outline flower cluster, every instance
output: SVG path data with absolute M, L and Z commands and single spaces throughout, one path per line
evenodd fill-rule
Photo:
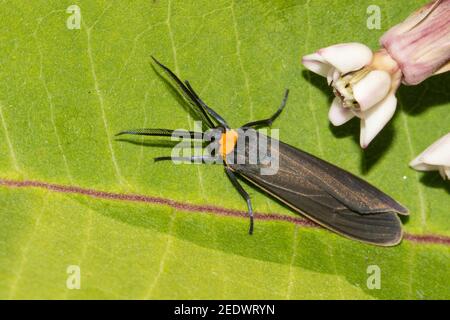
M 415 85 L 436 74 L 450 71 L 450 0 L 435 0 L 412 14 L 403 22 L 393 27 L 384 34 L 380 40 L 381 48 L 374 52 L 364 44 L 358 43 L 346 43 L 334 45 L 321 49 L 316 52 L 303 57 L 302 62 L 306 68 L 326 78 L 333 91 L 335 97 L 329 110 L 329 121 L 336 126 L 342 125 L 354 117 L 358 117 L 360 121 L 360 146 L 365 149 L 393 116 L 397 105 L 396 92 L 401 83 L 408 85 Z M 450 150 L 447 146 L 446 154 L 450 157 Z
M 342 125 L 355 116 L 361 118 L 361 128 L 360 141 L 361 147 L 365 148 L 381 130 L 392 117 L 395 111 L 397 102 L 395 93 L 401 81 L 401 72 L 397 62 L 392 59 L 384 48 L 374 53 L 365 45 L 358 43 L 346 43 L 331 46 L 320 50 L 315 53 L 303 57 L 303 64 L 310 70 L 327 78 L 328 83 L 333 89 L 335 96 L 329 111 L 329 118 L 332 124 L 336 126 Z

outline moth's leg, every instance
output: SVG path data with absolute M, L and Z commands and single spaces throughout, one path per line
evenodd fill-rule
M 178 77 L 167 67 L 161 63 L 155 58 L 152 55 L 152 58 L 158 67 L 162 69 L 169 77 L 173 85 L 177 88 L 179 93 L 187 100 L 190 106 L 196 114 L 198 114 L 205 123 L 211 128 L 215 126 L 215 125 L 211 120 L 208 115 L 206 110 L 199 104 L 195 97 L 192 93 Z
M 154 158 L 155 162 L 171 160 L 174 161 L 184 161 L 195 162 L 206 163 L 219 162 L 219 160 L 221 164 L 221 159 L 216 157 L 210 156 L 200 156 L 182 157 L 162 156 L 163 157 L 158 157 Z
M 133 129 L 120 132 L 115 135 L 116 136 L 127 135 L 132 135 L 155 136 L 167 136 L 180 135 L 185 136 L 183 135 L 189 134 L 190 139 L 203 140 L 203 132 L 199 132 L 180 130 L 165 129 L 155 128 L 142 128 L 140 129 Z
M 246 191 L 243 188 L 238 181 L 232 170 L 227 167 L 225 167 L 225 171 L 229 178 L 232 183 L 237 190 L 240 194 L 246 201 L 248 207 L 248 211 L 250 220 L 249 234 L 251 235 L 253 232 L 254 221 L 253 218 L 253 211 L 250 197 Z
M 225 120 L 216 112 L 203 102 L 197 94 L 190 84 L 188 80 L 185 80 L 184 83 L 188 89 L 189 89 L 196 100 L 201 107 L 210 115 L 222 126 L 225 128 L 229 128 L 229 127 Z
M 270 117 L 266 119 L 250 122 L 242 126 L 242 127 L 246 127 L 265 126 L 270 126 L 276 118 L 280 115 L 284 108 L 286 104 L 288 97 L 289 91 L 288 88 L 285 92 L 285 94 L 281 104 L 277 111 Z

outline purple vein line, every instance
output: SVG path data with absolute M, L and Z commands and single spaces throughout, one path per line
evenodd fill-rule
M 0 178 L 0 186 L 11 188 L 38 188 L 61 193 L 82 195 L 94 198 L 122 201 L 138 202 L 145 203 L 164 205 L 183 211 L 192 212 L 200 212 L 226 216 L 238 217 L 242 218 L 247 217 L 247 212 L 239 210 L 232 209 L 211 205 L 198 205 L 181 202 L 166 198 L 138 194 L 118 193 L 97 190 L 75 186 L 57 184 L 39 181 L 29 180 L 12 180 Z M 283 221 L 309 228 L 322 228 L 315 223 L 300 217 L 294 217 L 276 213 L 267 213 L 255 212 L 255 219 L 259 220 L 278 221 Z M 450 237 L 442 235 L 430 234 L 421 234 L 423 235 L 404 233 L 404 239 L 417 243 L 432 244 L 440 244 L 450 246 Z

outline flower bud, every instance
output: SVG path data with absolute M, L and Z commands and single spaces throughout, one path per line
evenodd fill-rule
M 384 34 L 380 40 L 381 45 L 386 49 L 389 54 L 398 64 L 403 74 L 403 83 L 407 85 L 414 85 L 419 83 L 431 76 L 438 73 L 444 72 L 449 70 L 450 50 L 450 0 L 437 0 L 426 5 L 412 14 L 403 22 L 393 27 Z

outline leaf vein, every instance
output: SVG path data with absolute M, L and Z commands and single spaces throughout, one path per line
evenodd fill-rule
M 317 144 L 319 152 L 319 153 L 322 157 L 324 154 L 322 143 L 320 137 L 320 133 L 319 124 L 317 119 L 316 112 L 313 106 L 312 99 L 311 84 L 308 85 L 308 104 L 310 111 L 312 115 L 317 140 Z M 310 4 L 310 0 L 308 0 L 306 4 L 305 3 L 306 8 L 307 26 L 308 24 L 307 33 L 305 39 L 305 49 L 308 49 L 308 45 L 311 33 L 312 25 L 311 27 L 310 14 L 309 6 Z M 310 72 L 307 72 L 307 76 L 309 84 L 311 82 Z
M 7 143 L 12 163 L 16 171 L 20 172 L 21 171 L 19 166 L 17 160 L 13 146 L 10 138 L 8 129 L 5 118 L 3 114 L 3 104 L 0 100 L 0 117 L 2 124 L 5 136 L 6 142 Z
M 120 184 L 123 184 L 123 178 L 121 174 L 119 166 L 115 156 L 114 150 L 109 135 L 109 126 L 106 117 L 104 98 L 99 85 L 98 78 L 96 73 L 94 60 L 92 52 L 91 35 L 91 29 L 85 27 L 87 38 L 87 51 L 91 72 L 92 77 L 94 82 L 94 89 L 98 98 L 103 123 L 105 131 L 108 144 L 108 147 L 111 158 L 115 172 L 117 178 Z
M 176 211 L 173 211 L 170 222 L 169 221 L 169 226 L 167 234 L 167 238 L 165 248 L 161 258 L 157 275 L 155 277 L 151 283 L 144 297 L 145 301 L 146 300 L 152 297 L 153 292 L 163 273 L 168 254 L 171 248 L 172 243 L 173 239 L 172 233 L 173 233 L 174 224 L 176 217 Z
M 235 4 L 234 0 L 232 0 L 231 7 L 230 5 L 232 19 L 233 21 L 234 32 L 236 44 L 236 53 L 241 71 L 244 77 L 244 82 L 249 102 L 249 106 L 250 118 L 252 121 L 253 117 L 253 101 L 251 95 L 250 89 L 249 78 L 248 74 L 245 68 L 244 67 L 243 61 L 241 55 L 241 40 L 239 34 L 237 21 L 234 8 L 234 4 Z

